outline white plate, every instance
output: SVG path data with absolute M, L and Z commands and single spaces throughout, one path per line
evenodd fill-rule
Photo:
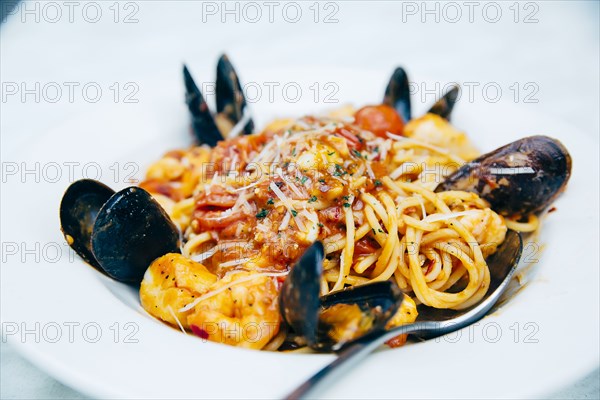
M 2 325 L 5 337 L 30 360 L 56 378 L 82 392 L 95 397 L 132 398 L 279 398 L 334 358 L 330 355 L 283 354 L 241 350 L 187 336 L 154 320 L 141 309 L 135 291 L 105 278 L 70 253 L 59 230 L 58 209 L 60 199 L 70 180 L 81 177 L 84 164 L 92 178 L 96 161 L 100 166 L 103 181 L 117 189 L 123 187 L 132 162 L 139 166 L 138 179 L 146 165 L 167 150 L 190 143 L 186 130 L 187 119 L 177 70 L 138 104 L 117 105 L 76 117 L 43 136 L 20 154 L 11 155 L 20 171 L 40 163 L 38 182 L 34 174 L 3 176 L 2 205 L 3 264 L 1 271 Z M 542 133 L 561 139 L 572 154 L 574 167 L 568 190 L 556 203 L 557 211 L 547 216 L 539 240 L 544 249 L 526 248 L 525 257 L 538 260 L 526 275 L 529 282 L 505 306 L 476 325 L 449 336 L 391 351 L 379 351 L 337 382 L 322 396 L 341 398 L 439 398 L 530 397 L 548 394 L 584 376 L 599 364 L 598 231 L 598 144 L 592 137 L 551 119 L 523 112 L 524 107 L 463 102 L 455 110 L 454 123 L 469 133 L 484 152 L 526 135 Z M 340 88 L 337 99 L 358 105 L 379 102 L 389 71 L 309 70 L 287 70 L 246 72 L 257 81 L 299 82 L 306 92 L 312 82 L 336 82 Z M 270 103 L 267 99 L 252 105 L 259 124 L 278 114 L 299 115 L 336 106 L 317 104 L 305 93 L 298 103 Z M 64 162 L 79 162 L 70 178 Z M 54 183 L 56 167 L 58 163 L 63 176 Z

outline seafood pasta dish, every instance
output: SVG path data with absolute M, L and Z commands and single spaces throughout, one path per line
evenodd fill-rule
M 402 291 L 414 293 L 415 298 L 427 305 L 446 308 L 466 307 L 477 301 L 486 291 L 489 281 L 485 259 L 503 241 L 507 228 L 505 221 L 474 193 L 454 191 L 433 192 L 438 180 L 435 174 L 426 175 L 430 182 L 420 182 L 421 170 L 403 167 L 407 160 L 432 171 L 438 163 L 450 169 L 474 158 L 474 150 L 464 135 L 452 129 L 438 117 L 432 115 L 412 122 L 405 131 L 420 135 L 424 124 L 440 125 L 453 148 L 440 148 L 439 144 L 381 136 L 339 119 L 310 117 L 287 123 L 277 124 L 261 133 L 219 142 L 215 149 L 203 147 L 169 154 L 153 165 L 141 187 L 153 193 L 185 234 L 182 256 L 165 256 L 150 267 L 141 286 L 141 301 L 148 312 L 173 324 L 178 323 L 165 306 L 182 311 L 180 321 L 187 327 L 225 318 L 232 324 L 238 321 L 228 315 L 241 314 L 240 324 L 250 321 L 277 324 L 280 318 L 277 305 L 278 287 L 295 260 L 317 239 L 324 243 L 325 255 L 320 295 L 352 285 L 394 279 Z M 202 271 L 194 285 L 204 285 L 207 290 L 181 292 L 165 302 L 169 289 L 164 284 L 164 275 L 178 276 L 175 270 L 179 262 Z M 408 299 L 393 323 L 411 322 L 417 317 L 413 299 Z M 204 294 L 254 274 L 262 276 L 210 297 Z M 464 275 L 470 283 L 459 293 L 445 292 Z M 206 176 L 194 173 L 202 164 L 216 167 Z M 256 346 L 264 346 L 271 338 L 264 337 Z
M 330 351 L 375 329 L 384 329 L 418 321 L 419 308 L 466 309 L 478 303 L 488 291 L 491 276 L 486 261 L 503 242 L 509 229 L 525 233 L 539 229 L 538 214 L 546 209 L 565 187 L 570 176 L 571 158 L 563 144 L 546 136 L 526 137 L 482 156 L 466 134 L 449 122 L 460 89 L 454 86 L 425 115 L 411 116 L 408 76 L 401 67 L 391 77 L 381 103 L 354 108 L 349 106 L 318 115 L 276 120 L 259 129 L 254 126 L 236 72 L 225 55 L 217 65 L 216 112 L 212 113 L 186 67 L 184 71 L 186 100 L 192 116 L 192 131 L 198 143 L 186 149 L 171 150 L 149 167 L 142 183 L 116 193 L 99 182 L 88 180 L 76 181 L 66 192 L 60 208 L 62 229 L 69 244 L 89 263 L 112 278 L 139 287 L 140 304 L 151 316 L 184 332 L 215 342 L 252 349 L 287 350 L 306 347 L 319 351 Z M 388 341 L 389 347 L 401 346 L 406 340 L 405 334 Z

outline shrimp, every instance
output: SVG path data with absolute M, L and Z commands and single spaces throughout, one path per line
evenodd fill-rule
M 142 305 L 147 312 L 159 319 L 183 330 L 190 331 L 204 339 L 246 348 L 261 349 L 279 332 L 280 318 L 278 303 L 278 283 L 274 278 L 264 274 L 241 271 L 235 271 L 226 275 L 220 280 L 203 265 L 178 254 L 171 253 L 161 257 L 154 261 L 145 273 L 140 289 L 140 297 Z
M 464 132 L 462 132 L 453 127 L 448 121 L 437 115 L 431 114 L 427 114 L 419 118 L 414 119 L 407 124 L 404 130 L 404 135 L 410 138 L 443 148 L 467 161 L 469 161 L 479 156 L 479 153 Z
M 459 219 L 461 223 L 471 232 L 479 244 L 484 258 L 496 252 L 498 246 L 504 241 L 507 229 L 504 218 L 489 208 L 481 210 L 477 210 L 470 214 Z
M 217 280 L 217 276 L 209 272 L 205 266 L 176 253 L 169 253 L 155 260 L 146 271 L 140 287 L 140 298 L 143 308 L 153 316 L 174 326 L 180 326 L 184 329 L 189 329 L 187 322 L 187 317 L 193 311 L 180 312 L 180 309 L 193 301 L 208 290 Z
M 205 339 L 245 348 L 256 349 L 261 349 L 279 333 L 280 317 L 278 302 L 278 285 L 274 278 L 261 274 L 247 272 L 235 271 L 227 275 L 211 288 L 215 295 L 204 299 L 195 305 L 193 314 L 189 315 L 187 321 L 192 331 L 197 335 Z

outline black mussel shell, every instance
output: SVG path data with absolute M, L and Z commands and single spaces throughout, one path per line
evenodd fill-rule
M 295 333 L 303 338 L 310 347 L 314 346 L 317 340 L 317 330 L 320 305 L 319 295 L 324 249 L 321 242 L 314 242 L 303 254 L 290 271 L 284 282 L 280 292 L 279 299 L 280 312 L 287 324 L 293 329 Z
M 445 119 L 449 120 L 454 107 L 458 99 L 460 92 L 460 87 L 457 85 L 455 85 L 447 91 L 429 110 L 428 113 L 430 113 L 438 115 Z
M 180 239 L 179 232 L 164 210 L 151 196 L 148 192 L 138 187 L 129 187 L 113 195 L 102 207 L 94 223 L 92 234 L 92 247 L 95 258 L 106 273 L 118 281 L 137 284 L 141 282 L 144 274 L 150 264 L 157 258 L 165 254 L 173 252 L 180 252 Z
M 391 281 L 382 281 L 351 287 L 330 293 L 320 298 L 320 303 L 322 308 L 327 308 L 337 304 L 357 304 L 364 310 L 373 308 L 380 306 L 386 310 L 396 308 L 402 300 L 404 295 L 395 282 Z
M 61 201 L 60 208 L 60 215 L 61 229 L 69 246 L 88 263 L 101 270 L 100 266 L 93 254 L 91 244 L 92 228 L 100 209 L 115 192 L 107 186 L 97 181 L 89 179 L 82 179 L 71 184 L 66 191 Z
M 216 104 L 217 112 L 224 115 L 235 125 L 243 118 L 244 112 L 249 112 L 246 110 L 247 105 L 237 73 L 229 59 L 226 55 L 222 55 L 219 59 L 217 64 L 216 87 Z M 242 130 L 243 134 L 251 134 L 254 129 L 254 124 L 251 118 Z
M 396 68 L 391 77 L 386 88 L 383 103 L 394 108 L 402 118 L 406 124 L 411 118 L 411 110 L 410 89 L 407 72 L 401 67 Z
M 213 148 L 219 141 L 224 139 L 218 128 L 207 104 L 200 90 L 194 81 L 187 67 L 183 65 L 183 74 L 186 91 L 185 100 L 192 118 L 192 131 L 199 144 L 207 144 Z
M 460 168 L 437 187 L 435 191 L 460 190 L 474 192 L 485 199 L 490 203 L 493 210 L 505 216 L 523 217 L 531 213 L 535 213 L 543 210 L 553 202 L 557 195 L 563 191 L 571 175 L 571 156 L 565 147 L 558 140 L 545 136 L 533 136 L 518 140 L 482 156 Z
M 321 309 L 316 344 L 310 347 L 320 351 L 339 350 L 346 342 L 340 341 L 339 337 L 333 337 L 332 332 L 345 337 L 348 343 L 373 331 L 385 329 L 386 324 L 397 312 L 402 302 L 404 295 L 395 282 L 391 281 L 383 281 L 347 288 L 321 297 Z M 350 310 L 349 315 L 335 315 L 333 319 L 341 323 L 337 326 L 331 326 L 331 320 L 325 317 L 326 310 L 333 310 L 338 314 Z M 363 330 L 356 328 L 367 320 L 368 324 Z M 339 332 L 347 327 L 342 326 L 345 321 L 351 332 Z M 349 310 L 347 306 L 357 306 Z
M 386 324 L 394 315 L 402 303 L 403 294 L 394 281 L 389 281 L 372 283 L 349 288 L 319 297 L 324 251 L 322 243 L 316 242 L 309 247 L 290 271 L 282 287 L 279 298 L 280 311 L 284 320 L 292 330 L 298 344 L 307 346 L 318 351 L 338 350 L 347 343 L 375 330 L 384 329 Z

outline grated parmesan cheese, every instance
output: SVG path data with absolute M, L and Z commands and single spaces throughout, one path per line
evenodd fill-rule
M 246 125 L 247 125 L 251 118 L 251 114 L 249 111 L 248 106 L 246 106 L 243 111 L 243 113 L 242 117 L 231 130 L 227 135 L 227 139 L 230 139 L 239 136 L 239 135 L 243 130 Z
M 219 264 L 219 267 L 224 268 L 240 265 L 252 260 L 254 258 L 250 257 L 244 257 L 246 258 L 242 258 L 235 260 L 233 260 L 222 263 Z
M 187 334 L 180 321 L 169 304 L 166 307 L 169 312 L 173 318 L 174 318 L 178 325 L 180 329 L 183 333 L 187 335 Z
M 288 210 L 285 215 L 278 229 L 280 231 L 287 229 L 291 216 L 291 214 Z
M 260 277 L 275 277 L 286 276 L 289 272 L 283 272 L 279 273 L 259 273 L 255 274 L 239 279 L 227 284 L 220 288 L 213 291 L 207 293 L 199 297 L 192 302 L 188 304 L 182 308 L 177 311 L 181 312 L 186 312 L 194 308 L 198 304 L 203 301 L 207 299 L 215 296 L 234 286 L 250 281 Z
M 296 224 L 301 231 L 306 232 L 306 228 L 302 221 L 297 216 L 293 216 L 294 213 L 298 213 L 293 209 L 291 201 L 277 186 L 274 182 L 271 182 L 269 186 L 275 194 L 282 202 L 286 207 L 293 217 Z

